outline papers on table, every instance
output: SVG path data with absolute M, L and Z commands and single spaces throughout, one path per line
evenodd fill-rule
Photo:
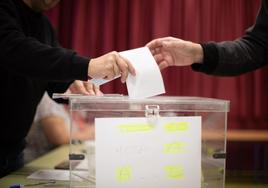
M 171 187 L 182 187 L 201 188 L 201 117 L 158 117 L 156 121 L 150 121 L 146 118 L 95 118 L 96 134 L 96 184 L 96 188 L 108 187 L 127 188 L 145 188 L 152 187 L 156 188 Z
M 28 179 L 47 180 L 68 181 L 70 180 L 70 171 L 68 170 L 59 170 L 49 169 L 45 169 L 43 170 L 39 170 L 33 173 L 27 177 Z M 94 183 L 95 183 L 95 177 L 89 177 L 89 175 L 87 171 L 72 171 L 72 180 L 77 181 L 88 181 Z
M 69 170 L 55 170 L 52 169 L 48 170 L 39 170 L 33 173 L 29 176 L 26 178 L 31 179 L 48 180 L 56 180 L 65 181 L 69 181 L 69 178 L 70 174 Z
M 136 77 L 129 74 L 126 81 L 128 92 L 129 97 L 137 99 L 150 97 L 158 95 L 165 93 L 164 85 L 161 73 L 158 66 L 153 57 L 150 51 L 147 47 L 138 48 L 126 51 L 120 52 L 120 55 L 129 60 L 134 67 L 136 71 Z M 92 82 L 97 85 L 102 85 L 112 80 L 95 79 L 91 79 Z M 116 76 L 113 80 L 117 78 Z

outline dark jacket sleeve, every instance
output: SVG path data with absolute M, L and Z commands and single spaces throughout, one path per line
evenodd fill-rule
M 34 38 L 25 36 L 23 31 L 16 19 L 16 11 L 11 1 L 1 0 L 0 5 L 0 66 L 4 69 L 27 77 L 41 79 L 49 81 L 61 81 L 65 82 L 77 79 L 83 80 L 87 80 L 88 59 L 77 55 L 74 51 L 68 50 L 61 47 L 55 47 L 41 43 Z
M 247 30 L 244 36 L 234 41 L 227 41 L 218 43 L 212 42 L 201 44 L 204 54 L 204 60 L 202 64 L 193 64 L 192 66 L 193 70 L 203 72 L 207 74 L 213 75 L 226 76 L 233 76 L 242 74 L 247 72 L 252 71 L 261 67 L 268 64 L 268 21 L 267 4 L 267 0 L 263 0 L 261 7 L 254 26 Z
M 48 95 L 52 98 L 53 93 L 63 93 L 67 90 L 74 80 L 71 80 L 66 82 L 59 81 L 61 82 L 53 81 L 48 82 L 46 90 L 47 90 Z M 57 47 L 61 48 L 61 46 L 56 35 L 54 30 L 50 24 L 51 41 L 53 47 Z M 56 102 L 63 103 L 68 103 L 68 100 L 62 99 L 55 99 Z M 45 17 L 45 18 L 47 21 L 49 20 Z M 87 58 L 87 62 L 89 61 Z

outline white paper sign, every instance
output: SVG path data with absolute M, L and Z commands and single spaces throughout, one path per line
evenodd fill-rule
M 161 188 L 165 187 L 172 188 L 178 187 L 187 188 L 201 188 L 201 117 L 160 117 L 155 121 L 150 121 L 146 118 L 95 118 L 96 132 L 96 188 L 112 187 L 121 188 Z
M 126 51 L 120 52 L 120 56 L 121 55 L 130 61 L 130 62 L 134 67 L 136 71 L 136 76 L 131 76 L 133 75 L 129 74 L 127 80 L 126 80 L 129 98 L 145 98 L 154 96 L 159 95 L 165 93 L 165 90 L 163 81 L 161 73 L 159 68 L 157 64 L 148 47 L 141 47 L 143 48 L 139 48 Z

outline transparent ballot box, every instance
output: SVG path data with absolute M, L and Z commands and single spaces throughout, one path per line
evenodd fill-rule
M 115 95 L 110 95 L 99 97 L 73 95 L 69 97 L 72 124 L 71 129 L 70 152 L 69 158 L 70 164 L 70 187 L 115 188 L 173 188 L 177 187 L 184 188 L 223 188 L 225 183 L 226 130 L 227 128 L 227 113 L 229 110 L 229 101 L 209 98 L 193 97 L 156 97 L 145 99 L 131 99 L 125 96 Z M 82 139 L 78 139 L 76 130 L 81 128 L 77 120 L 79 115 L 83 120 L 83 126 L 89 126 L 88 135 Z

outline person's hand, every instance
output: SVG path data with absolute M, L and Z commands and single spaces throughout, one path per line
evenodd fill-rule
M 69 87 L 68 92 L 71 93 L 76 94 L 93 95 L 102 96 L 103 94 L 100 90 L 99 86 L 94 85 L 91 81 L 81 81 L 77 80 L 73 82 Z
M 92 78 L 98 78 L 110 80 L 117 76 L 121 74 L 121 82 L 123 83 L 127 80 L 128 73 L 131 73 L 134 77 L 135 75 L 135 70 L 134 68 L 129 61 L 121 56 L 116 52 L 111 52 L 109 53 L 104 55 L 97 58 L 91 59 L 88 68 L 88 76 Z
M 194 63 L 202 63 L 203 59 L 203 50 L 200 44 L 197 44 L 189 41 L 185 41 L 177 38 L 171 37 L 164 37 L 166 38 L 161 38 L 153 40 L 146 45 L 150 50 L 159 66 L 160 69 L 163 69 L 169 66 L 188 66 L 193 64 Z

